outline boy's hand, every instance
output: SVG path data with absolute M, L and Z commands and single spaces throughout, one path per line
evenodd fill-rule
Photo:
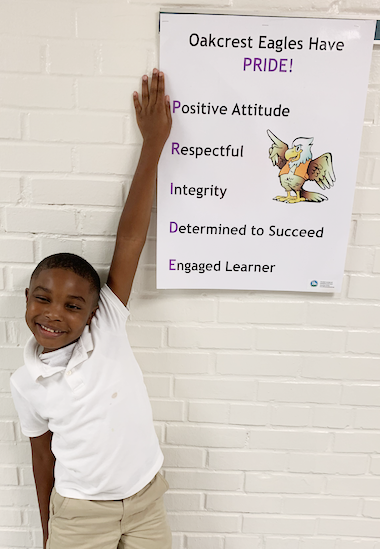
M 164 74 L 156 69 L 153 69 L 151 84 L 149 91 L 148 78 L 145 74 L 142 78 L 142 94 L 141 105 L 139 100 L 138 93 L 134 92 L 133 97 L 136 114 L 137 123 L 145 143 L 152 145 L 156 145 L 160 153 L 170 133 L 172 123 L 169 96 L 165 96 L 165 89 Z

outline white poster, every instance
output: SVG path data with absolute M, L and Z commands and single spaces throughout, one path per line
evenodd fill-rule
M 162 155 L 158 171 L 157 288 L 240 289 L 327 292 L 340 292 L 346 253 L 361 138 L 375 21 L 161 13 L 160 19 L 160 68 L 165 72 L 167 91 L 171 99 L 173 128 Z

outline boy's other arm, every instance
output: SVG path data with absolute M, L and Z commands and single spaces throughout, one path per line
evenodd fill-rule
M 49 502 L 51 493 L 54 483 L 54 470 L 55 458 L 51 450 L 51 445 L 52 433 L 50 430 L 38 437 L 34 437 L 30 438 L 32 453 L 32 457 L 33 471 L 36 487 L 39 506 L 43 535 L 43 548 L 45 549 L 48 536 Z
M 140 255 L 146 239 L 155 189 L 157 165 L 164 145 L 169 135 L 171 127 L 171 118 L 169 97 L 165 95 L 164 74 L 154 68 L 150 89 L 148 85 L 148 77 L 143 75 L 142 84 L 142 99 L 140 104 L 136 91 L 133 96 L 137 122 L 143 138 L 143 143 L 140 157 L 126 202 L 120 220 L 117 233 L 115 249 L 107 282 L 108 286 L 126 306 L 130 294 Z

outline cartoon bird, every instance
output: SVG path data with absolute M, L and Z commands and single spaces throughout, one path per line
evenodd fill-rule
M 314 180 L 323 189 L 332 187 L 335 181 L 335 177 L 332 164 L 332 157 L 331 153 L 326 153 L 313 160 L 312 155 L 311 148 L 314 138 L 297 137 L 293 142 L 290 150 L 287 144 L 278 139 L 270 130 L 267 130 L 268 135 L 271 139 L 273 143 L 269 150 L 269 156 L 274 166 L 278 166 L 280 169 L 279 175 L 280 183 L 287 193 L 287 196 L 276 196 L 273 200 L 289 203 L 296 203 L 304 201 L 315 202 L 321 202 L 328 199 L 324 195 L 316 192 L 312 192 L 302 189 L 306 180 Z M 291 195 L 292 190 L 297 196 Z

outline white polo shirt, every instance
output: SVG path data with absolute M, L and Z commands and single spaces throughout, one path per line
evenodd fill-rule
M 38 344 L 33 335 L 27 343 L 24 354 L 25 365 L 18 369 L 11 377 L 11 390 L 20 421 L 23 434 L 29 437 L 38 437 L 49 430 L 53 432 L 52 450 L 56 458 L 55 473 L 55 487 L 60 496 L 91 500 L 112 500 L 126 498 L 136 493 L 151 481 L 162 465 L 163 457 L 153 425 L 151 408 L 142 374 L 130 347 L 125 328 L 125 322 L 129 315 L 128 311 L 107 285 L 100 291 L 99 308 L 91 323 L 91 328 L 87 327 L 76 344 L 68 364 L 61 366 L 43 364 L 38 355 Z

